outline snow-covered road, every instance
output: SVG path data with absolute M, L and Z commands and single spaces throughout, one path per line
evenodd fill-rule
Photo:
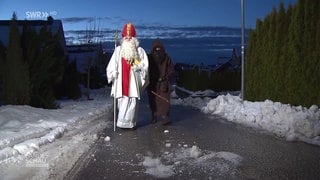
M 59 102 L 61 108 L 54 110 L 35 108 L 28 106 L 0 106 L 0 175 L 9 179 L 14 179 L 19 176 L 24 177 L 47 179 L 53 178 L 58 175 L 63 176 L 63 172 L 70 167 L 81 153 L 86 151 L 98 136 L 98 132 L 109 125 L 112 126 L 112 119 L 113 99 L 109 97 L 109 87 L 97 90 L 92 90 L 91 93 L 92 100 L 81 99 L 77 101 L 68 100 Z M 318 106 L 314 105 L 308 108 L 299 106 L 297 107 L 268 100 L 261 102 L 250 102 L 246 101 L 242 102 L 237 95 L 221 95 L 211 91 L 193 92 L 186 90 L 191 96 L 183 99 L 177 98 L 175 92 L 172 93 L 172 104 L 177 104 L 191 106 L 207 114 L 218 115 L 225 118 L 230 121 L 265 131 L 281 138 L 291 141 L 301 141 L 316 145 L 320 145 L 320 110 Z M 16 171 L 17 167 L 22 170 Z M 217 97 L 213 99 L 208 97 Z M 208 96 L 205 98 L 200 98 L 204 96 Z

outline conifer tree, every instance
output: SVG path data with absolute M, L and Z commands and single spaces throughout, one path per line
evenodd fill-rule
M 266 71 L 265 78 L 264 88 L 265 94 L 265 98 L 272 99 L 273 96 L 274 98 L 275 89 L 274 82 L 276 78 L 275 77 L 275 71 L 277 68 L 277 62 L 278 56 L 277 58 L 276 50 L 277 46 L 275 42 L 276 23 L 276 19 L 277 13 L 275 6 L 272 11 L 268 16 L 268 21 L 265 23 L 268 23 L 267 33 L 266 35 L 265 50 L 264 63 Z
M 257 42 L 256 35 L 256 31 L 252 30 L 249 30 L 249 34 L 247 50 L 245 56 L 246 54 L 245 69 L 244 67 L 245 73 L 245 82 L 244 80 L 245 85 L 246 89 L 245 87 L 244 97 L 249 100 L 256 96 L 255 91 L 254 92 L 256 82 L 254 81 L 256 80 L 255 76 L 256 70 L 255 66 L 257 58 L 257 53 L 256 49 L 258 48 L 256 46 Z
M 54 89 L 55 85 L 61 82 L 66 64 L 65 57 L 62 49 L 57 37 L 52 35 L 50 31 L 44 26 L 40 31 L 39 37 L 40 45 L 40 50 L 38 56 L 34 59 L 30 65 L 31 79 L 33 84 L 32 88 L 31 105 L 36 107 L 49 108 L 56 108 L 55 101 L 56 99 L 54 95 Z
M 4 101 L 3 100 L 3 74 L 4 68 L 3 70 L 4 64 L 4 63 L 6 55 L 6 49 L 4 45 L 3 45 L 1 41 L 0 42 L 0 102 Z
M 283 90 L 285 87 L 285 81 L 284 77 L 285 77 L 287 63 L 286 52 L 287 37 L 286 35 L 288 32 L 289 21 L 287 20 L 290 19 L 286 17 L 286 13 L 283 2 L 281 2 L 277 14 L 276 20 L 275 41 L 274 46 L 275 44 L 274 53 L 275 63 L 274 70 L 274 74 L 273 72 L 274 77 L 273 81 L 274 87 L 274 93 L 273 100 L 278 101 L 280 101 L 284 94 L 283 95 Z
M 77 99 L 81 97 L 81 91 L 79 87 L 80 77 L 78 72 L 77 69 L 76 61 L 72 61 L 67 65 L 63 78 L 62 82 L 57 84 L 55 87 L 55 97 L 59 98 L 66 97 L 72 99 Z
M 288 66 L 288 70 L 287 77 L 288 78 L 287 91 L 289 103 L 293 104 L 297 104 L 299 102 L 303 101 L 304 94 L 302 90 L 304 82 L 303 77 L 303 69 L 305 61 L 303 57 L 302 46 L 304 34 L 303 34 L 304 4 L 304 0 L 299 0 L 295 6 L 292 15 L 289 27 L 289 42 L 288 53 L 290 62 Z
M 315 73 L 319 70 L 315 66 L 317 60 L 315 53 L 320 50 L 315 48 L 316 40 L 317 26 L 319 6 L 319 1 L 309 0 L 304 0 L 304 6 L 303 35 L 304 35 L 302 43 L 303 61 L 302 67 L 304 71 L 302 78 L 304 85 L 301 93 L 305 95 L 304 100 L 306 104 L 311 104 L 314 100 L 318 91 L 316 91 L 318 85 L 319 87 L 319 82 L 320 74 Z
M 36 58 L 39 53 L 40 45 L 39 38 L 37 32 L 33 28 L 29 26 L 27 20 L 23 27 L 22 38 L 21 43 L 23 51 L 23 56 L 25 61 L 30 65 L 35 58 L 36 60 Z
M 316 71 L 315 72 L 316 76 L 314 80 L 316 82 L 312 82 L 315 86 L 315 91 L 318 92 L 320 92 L 320 57 L 320 50 L 319 52 L 320 46 L 320 12 L 319 10 L 320 6 L 320 2 L 318 1 L 317 0 L 318 5 L 317 3 L 318 12 L 317 15 L 316 32 L 315 36 L 316 42 L 315 47 L 316 51 L 314 53 L 314 62 L 315 64 L 313 65 Z M 318 105 L 320 106 L 320 96 L 317 92 L 318 96 L 314 98 Z
M 4 71 L 3 80 L 3 91 L 5 103 L 17 105 L 18 104 L 29 104 L 30 98 L 30 92 L 29 73 L 27 64 L 23 61 L 23 57 L 20 40 L 20 36 L 17 19 L 16 15 L 14 12 L 10 27 L 8 47 L 8 50 L 5 62 L 3 67 Z
M 266 36 L 267 28 L 265 21 L 257 21 L 257 35 L 256 37 L 257 41 L 258 41 L 256 50 L 258 53 L 255 66 L 256 66 L 255 74 L 254 74 L 256 79 L 257 79 L 256 83 L 255 87 L 256 85 L 255 91 L 256 89 L 256 96 L 257 100 L 263 100 L 264 96 L 264 84 L 266 73 L 265 64 L 264 59 L 266 55 L 267 55 L 265 50 L 266 48 Z

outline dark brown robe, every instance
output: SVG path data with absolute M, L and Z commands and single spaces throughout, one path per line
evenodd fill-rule
M 153 43 L 149 57 L 149 75 L 150 79 L 149 84 L 147 89 L 148 91 L 149 103 L 153 116 L 169 116 L 170 100 L 170 81 L 173 75 L 174 71 L 174 65 L 171 59 L 167 54 L 163 45 L 159 39 L 156 39 Z

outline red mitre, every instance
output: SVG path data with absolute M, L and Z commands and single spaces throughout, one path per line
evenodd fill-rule
M 136 33 L 134 25 L 131 23 L 127 23 L 123 28 L 122 33 L 122 37 L 128 36 L 132 37 L 136 37 Z

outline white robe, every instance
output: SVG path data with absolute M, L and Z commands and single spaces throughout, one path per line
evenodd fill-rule
M 118 109 L 119 111 L 117 121 L 117 126 L 123 128 L 132 128 L 136 126 L 137 119 L 138 105 L 141 95 L 141 94 L 149 82 L 148 69 L 149 64 L 147 55 L 144 49 L 138 46 L 138 52 L 140 63 L 131 67 L 130 73 L 129 86 L 128 97 L 122 95 L 122 75 L 121 46 L 117 46 L 112 56 L 106 69 L 107 78 L 109 83 L 113 81 L 111 92 L 111 96 L 117 99 Z M 118 77 L 114 77 L 117 71 Z

